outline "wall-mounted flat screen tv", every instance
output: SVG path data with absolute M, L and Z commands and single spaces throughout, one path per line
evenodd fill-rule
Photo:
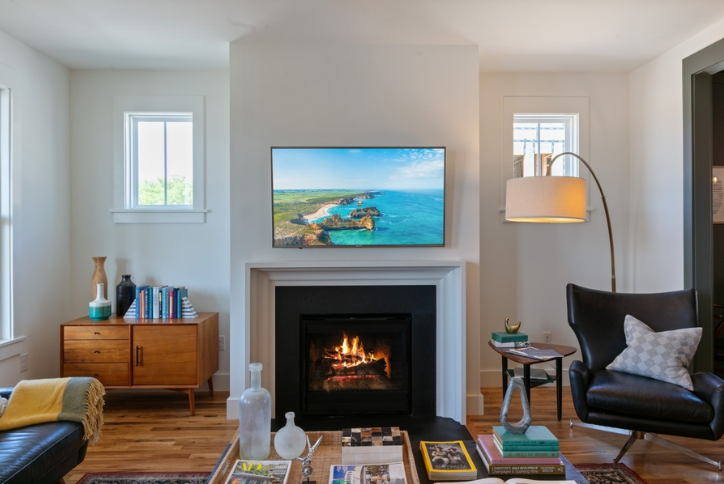
M 445 167 L 446 151 L 444 147 L 324 147 L 271 147 L 272 169 L 273 247 L 444 247 L 445 221 Z

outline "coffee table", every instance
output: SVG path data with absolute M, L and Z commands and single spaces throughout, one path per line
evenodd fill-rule
M 554 350 L 561 355 L 561 357 L 551 358 L 543 360 L 530 358 L 515 354 L 508 351 L 517 348 L 503 347 L 497 347 L 490 340 L 488 343 L 490 347 L 502 356 L 503 394 L 507 392 L 509 374 L 508 373 L 508 360 L 522 364 L 524 369 L 524 381 L 528 402 L 530 402 L 530 390 L 531 386 L 530 375 L 530 365 L 541 363 L 554 360 L 556 364 L 556 376 L 555 376 L 557 395 L 557 417 L 560 422 L 562 415 L 562 358 L 573 354 L 577 351 L 574 347 L 559 345 L 540 343 L 530 343 L 530 346 L 540 349 Z M 535 386 L 543 383 L 533 384 Z
M 398 425 L 404 432 L 403 453 L 408 484 L 433 484 L 427 476 L 420 448 L 420 441 L 445 441 L 462 440 L 478 471 L 477 479 L 489 477 L 482 461 L 476 450 L 475 441 L 465 426 L 449 418 L 436 417 L 422 418 L 400 416 L 395 419 L 399 421 Z M 231 467 L 238 457 L 238 431 L 226 448 L 206 484 L 223 484 L 231 471 Z M 336 419 L 319 420 L 314 423 L 303 422 L 309 428 L 320 428 L 318 432 L 308 431 L 312 444 L 321 433 L 333 438 L 332 433 L 341 435 L 340 428 L 354 426 L 377 426 L 367 418 L 363 417 L 348 424 Z M 312 478 L 318 484 L 327 484 L 326 478 L 329 468 L 325 466 L 321 453 L 318 449 L 319 457 L 316 452 L 312 462 L 314 470 Z M 590 484 L 565 457 L 562 453 L 561 457 L 566 469 L 566 479 L 574 481 L 578 484 Z M 301 483 L 300 464 L 297 460 L 292 466 L 288 484 L 297 484 Z M 341 462 L 341 447 L 329 440 L 326 444 L 334 446 Z M 272 438 L 272 446 L 270 460 L 276 457 Z M 396 426 L 390 421 L 384 421 L 381 426 Z M 272 429 L 280 428 L 272 420 Z M 303 428 L 301 420 L 296 424 Z M 378 420 L 387 420 L 379 417 Z M 455 484 L 453 480 L 449 484 Z

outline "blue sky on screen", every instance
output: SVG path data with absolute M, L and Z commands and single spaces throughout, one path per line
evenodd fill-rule
M 444 181 L 444 149 L 440 148 L 272 148 L 273 168 L 273 186 L 275 190 L 308 189 L 400 190 L 443 189 Z

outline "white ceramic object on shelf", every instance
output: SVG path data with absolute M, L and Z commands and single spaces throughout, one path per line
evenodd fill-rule
M 274 447 L 278 455 L 284 459 L 290 460 L 295 459 L 301 455 L 307 444 L 307 438 L 305 433 L 302 429 L 295 425 L 294 419 L 295 415 L 294 412 L 287 412 L 285 415 L 287 421 L 285 426 L 276 433 L 274 441 Z
M 249 366 L 251 386 L 242 393 L 240 399 L 239 450 L 241 459 L 252 460 L 264 460 L 270 455 L 271 427 L 271 396 L 268 390 L 261 387 L 261 377 L 262 363 L 251 363 Z

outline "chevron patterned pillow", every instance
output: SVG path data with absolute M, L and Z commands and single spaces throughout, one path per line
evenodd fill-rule
M 677 385 L 693 391 L 693 385 L 688 371 L 688 367 L 696 352 L 703 331 L 701 327 L 660 332 L 656 332 L 644 323 L 632 316 L 626 315 L 624 325 L 627 348 L 608 365 L 606 369 L 645 376 Z

